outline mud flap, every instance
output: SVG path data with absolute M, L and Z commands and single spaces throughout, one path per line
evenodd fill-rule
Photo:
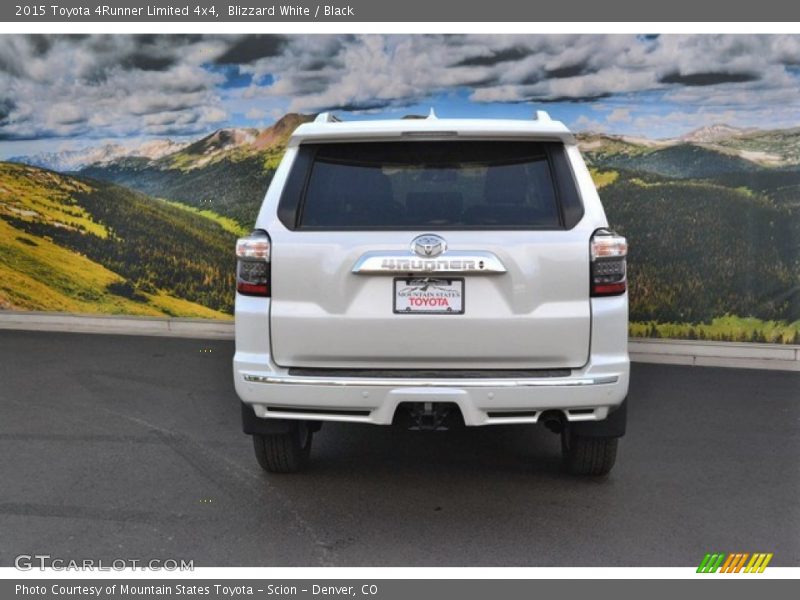
M 251 405 L 241 402 L 242 422 L 242 428 L 244 433 L 251 435 L 255 434 L 259 435 L 280 434 L 289 433 L 299 421 L 293 419 L 263 418 L 257 417 Z M 314 420 L 307 420 L 306 423 L 309 429 L 313 433 L 318 432 L 322 426 L 322 422 Z
M 293 423 L 292 421 L 285 419 L 270 419 L 260 418 L 256 416 L 252 406 L 241 402 L 242 422 L 242 428 L 244 433 L 252 435 L 264 435 L 290 433 Z
M 606 419 L 599 421 L 585 421 L 573 422 L 569 424 L 570 429 L 574 434 L 586 437 L 620 437 L 624 436 L 626 432 L 627 410 L 627 397 L 614 411 L 609 413 Z

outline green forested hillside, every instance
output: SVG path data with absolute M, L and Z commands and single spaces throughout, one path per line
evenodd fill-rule
M 800 342 L 800 169 L 793 161 L 793 150 L 780 153 L 778 132 L 740 134 L 736 139 L 709 143 L 659 142 L 596 135 L 581 137 L 585 156 L 590 164 L 612 226 L 626 235 L 630 242 L 630 287 L 632 332 L 636 334 L 756 341 Z M 229 217 L 239 224 L 223 221 L 224 228 L 200 215 L 111 184 L 80 178 L 61 178 L 56 188 L 75 187 L 69 193 L 75 202 L 59 204 L 49 222 L 27 217 L 16 204 L 0 210 L 6 223 L 38 240 L 49 240 L 77 252 L 123 278 L 125 286 L 111 286 L 117 299 L 140 298 L 154 289 L 221 312 L 231 310 L 233 266 L 230 251 L 234 234 L 251 226 L 291 130 L 309 117 L 294 114 L 268 130 L 221 130 L 157 161 L 126 159 L 84 170 L 84 174 Z M 18 253 L 28 245 L 16 240 Z M 751 160 L 746 152 L 762 152 Z M 65 228 L 53 220 L 72 224 Z
M 759 171 L 762 167 L 757 164 L 734 155 L 721 152 L 701 146 L 689 144 L 680 144 L 654 150 L 648 149 L 640 153 L 623 152 L 611 153 L 606 149 L 602 152 L 587 152 L 587 157 L 595 164 L 601 164 L 606 167 L 652 173 L 678 179 L 686 179 L 707 178 L 734 173 L 743 174 Z
M 752 132 L 705 144 L 662 141 L 638 146 L 630 141 L 606 136 L 592 136 L 583 140 L 584 154 L 593 171 L 611 225 L 625 234 L 631 243 L 629 264 L 632 334 L 638 335 L 744 341 L 762 341 L 800 343 L 800 170 L 796 162 L 797 130 Z M 784 148 L 778 140 L 788 140 Z
M 630 240 L 629 274 L 631 285 L 631 321 L 702 322 L 727 314 L 791 321 L 800 319 L 800 305 L 797 238 L 797 211 L 774 202 L 767 197 L 742 189 L 734 189 L 707 182 L 674 180 L 652 176 L 646 178 L 623 172 L 615 181 L 600 190 L 609 221 Z
M 24 165 L 0 163 L 0 304 L 5 308 L 193 316 L 220 318 L 231 312 L 233 283 L 232 250 L 235 236 L 213 220 L 115 185 L 83 178 L 71 177 Z
M 221 215 L 234 219 L 244 227 L 251 228 L 274 171 L 264 166 L 264 157 L 256 155 L 236 158 L 226 157 L 196 168 L 185 169 L 152 163 L 146 160 L 127 160 L 123 163 L 88 167 L 82 171 L 81 175 L 112 182 L 150 195 L 176 200 L 197 208 L 210 209 Z
M 81 171 L 83 175 L 119 184 L 150 195 L 178 201 L 202 209 L 210 209 L 221 215 L 235 219 L 244 228 L 252 227 L 259 207 L 292 132 L 301 124 L 313 120 L 313 115 L 290 113 L 281 118 L 272 126 L 264 130 L 246 129 L 219 130 L 191 144 L 179 151 L 154 161 L 140 158 L 128 158 L 110 163 L 90 166 Z
M 768 196 L 778 203 L 786 205 L 795 205 L 800 204 L 800 195 L 797 190 L 800 186 L 800 169 L 793 167 L 792 168 L 764 169 L 748 172 L 730 173 L 710 178 L 709 181 L 729 187 L 738 188 L 744 188 Z

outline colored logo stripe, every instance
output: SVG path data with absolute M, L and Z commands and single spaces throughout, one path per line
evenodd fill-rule
M 747 553 L 730 553 L 722 568 L 721 573 L 736 573 L 740 572 L 745 562 L 750 555 Z
M 772 558 L 773 554 L 771 553 L 759 553 L 753 555 L 750 561 L 744 571 L 746 573 L 763 573 Z
M 702 560 L 700 565 L 697 570 L 698 573 L 714 573 L 721 565 L 726 556 L 724 553 L 715 553 L 713 554 L 707 553 Z
M 722 566 L 721 572 L 725 573 L 726 572 L 731 572 L 731 564 L 736 562 L 740 555 L 731 553 L 727 558 Z
M 773 556 L 773 553 L 753 553 L 752 555 L 748 553 L 706 553 L 697 569 L 696 573 L 715 573 L 718 571 L 721 573 L 763 573 Z M 744 566 L 749 557 L 746 567 Z

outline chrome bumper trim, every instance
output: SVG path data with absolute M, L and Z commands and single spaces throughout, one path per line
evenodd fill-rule
M 577 387 L 610 384 L 617 383 L 620 378 L 616 375 L 564 379 L 554 378 L 526 379 L 402 379 L 392 378 L 333 378 L 301 377 L 285 375 L 262 375 L 244 372 L 243 377 L 246 382 L 264 384 L 360 387 L 378 386 L 395 387 L 437 387 L 476 388 L 559 387 Z

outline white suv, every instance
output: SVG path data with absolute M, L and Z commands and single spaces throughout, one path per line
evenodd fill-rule
M 592 179 L 567 128 L 540 111 L 533 120 L 454 120 L 437 118 L 343 122 L 325 113 L 295 131 L 263 202 L 253 233 L 237 242 L 235 389 L 242 401 L 243 430 L 252 436 L 259 465 L 269 472 L 296 472 L 307 462 L 312 436 L 325 420 L 379 425 L 404 424 L 416 429 L 538 423 L 561 435 L 565 466 L 574 474 L 606 475 L 614 464 L 618 439 L 625 431 L 629 365 L 627 342 L 626 240 L 611 232 Z

